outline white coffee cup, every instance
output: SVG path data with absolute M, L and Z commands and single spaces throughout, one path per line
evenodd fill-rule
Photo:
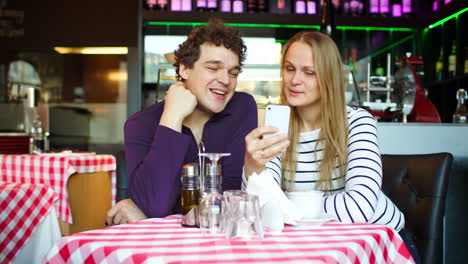
M 298 210 L 302 212 L 303 216 L 302 220 L 307 220 L 316 219 L 319 217 L 321 209 L 323 206 L 322 201 L 323 195 L 323 191 L 310 190 L 305 191 L 290 191 L 286 192 L 286 195 L 291 202 L 294 203 Z

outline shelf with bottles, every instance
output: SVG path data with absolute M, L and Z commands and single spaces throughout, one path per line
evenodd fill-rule
M 440 24 L 435 26 L 426 28 L 423 34 L 424 56 L 426 64 L 425 67 L 426 76 L 424 82 L 426 86 L 430 87 L 441 86 L 467 78 L 468 72 L 468 37 L 462 28 L 468 21 L 468 7 L 464 12 L 455 17 L 444 21 Z
M 217 11 L 205 12 L 178 12 L 155 10 L 143 10 L 143 17 L 145 26 L 153 26 L 152 21 L 157 22 L 183 22 L 204 23 L 211 17 L 217 17 L 222 19 L 227 23 L 257 24 L 278 25 L 291 25 L 300 29 L 300 25 L 316 25 L 318 30 L 320 23 L 320 15 L 314 15 L 287 13 L 282 14 L 276 13 L 258 13 L 254 14 L 244 13 L 225 13 Z M 401 17 L 360 16 L 335 15 L 335 24 L 338 26 L 361 27 L 407 28 L 411 29 L 416 27 L 415 23 L 413 18 Z

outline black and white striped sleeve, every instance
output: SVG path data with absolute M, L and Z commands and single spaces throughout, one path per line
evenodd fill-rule
M 375 119 L 365 110 L 359 109 L 349 117 L 348 153 L 347 162 L 347 169 L 345 187 L 344 191 L 330 195 L 324 198 L 324 208 L 327 213 L 336 216 L 339 221 L 359 223 L 369 222 L 375 212 L 381 191 L 382 175 L 382 169 L 381 160 L 377 137 L 377 132 Z

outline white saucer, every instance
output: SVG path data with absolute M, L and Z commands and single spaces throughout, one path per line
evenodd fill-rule
M 300 227 L 305 226 L 319 226 L 326 223 L 337 219 L 325 213 L 321 213 L 317 218 L 309 219 L 311 218 L 304 218 L 298 221 L 296 226 Z

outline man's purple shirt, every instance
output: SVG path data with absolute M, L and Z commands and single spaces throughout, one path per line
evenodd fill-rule
M 125 124 L 125 147 L 130 197 L 148 217 L 162 217 L 175 213 L 181 213 L 180 198 L 180 174 L 183 164 L 198 162 L 198 147 L 195 139 L 190 129 L 182 126 L 182 134 L 167 127 L 158 125 L 164 109 L 164 101 L 146 108 L 130 117 Z M 245 150 L 245 136 L 257 127 L 257 106 L 252 96 L 241 92 L 236 92 L 226 107 L 222 112 L 213 115 L 204 127 L 202 138 L 205 145 L 206 152 L 214 152 L 231 153 L 230 157 L 223 157 L 219 162 L 222 166 L 223 181 L 222 186 L 223 190 L 240 189 L 241 185 Z

